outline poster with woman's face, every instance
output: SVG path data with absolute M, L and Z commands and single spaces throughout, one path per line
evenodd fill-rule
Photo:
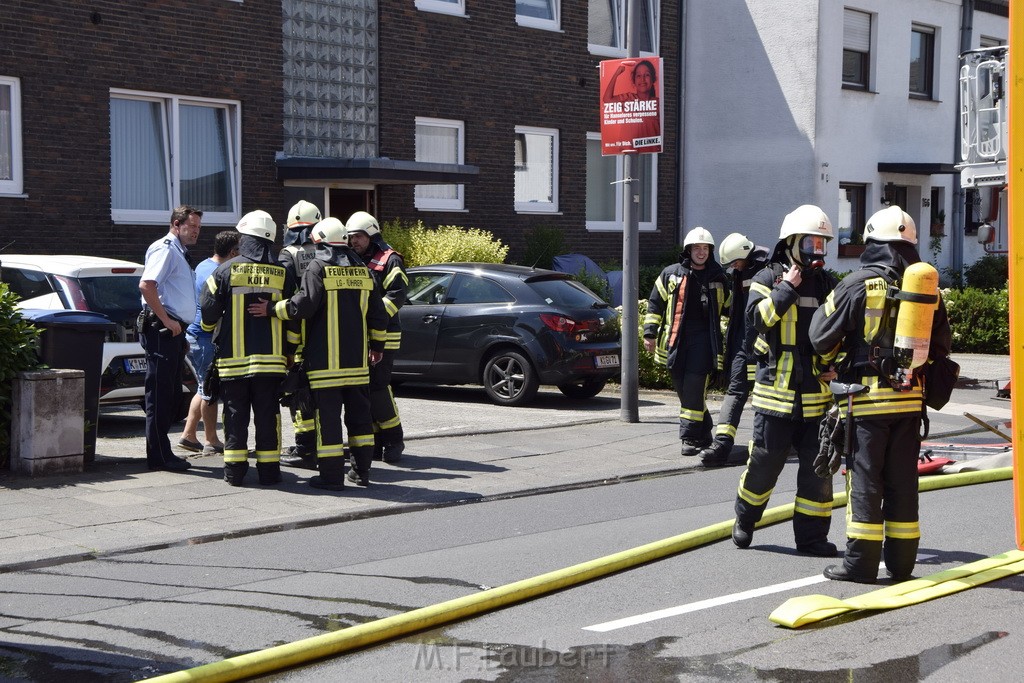
M 630 59 L 605 60 L 600 63 L 601 113 L 601 139 L 603 156 L 627 153 L 661 153 L 663 145 L 663 123 L 661 75 L 662 61 L 659 57 L 628 58 Z

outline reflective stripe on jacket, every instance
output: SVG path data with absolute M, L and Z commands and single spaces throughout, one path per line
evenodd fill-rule
M 695 279 L 691 270 L 681 264 L 674 264 L 665 268 L 656 281 L 649 298 L 647 312 L 643 321 L 643 337 L 656 339 L 655 358 L 657 362 L 669 368 L 673 367 L 679 345 L 679 335 L 686 313 L 686 290 Z M 720 320 L 723 311 L 727 304 L 726 279 L 724 272 L 717 264 L 709 259 L 709 267 L 713 262 L 718 271 L 709 273 L 708 292 L 711 299 L 708 307 L 709 329 L 714 366 L 718 370 L 722 370 L 724 363 L 724 348 Z

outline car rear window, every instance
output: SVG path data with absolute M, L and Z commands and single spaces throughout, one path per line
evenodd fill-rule
M 141 297 L 139 289 L 140 276 L 127 275 L 111 277 L 93 277 L 79 278 L 77 281 L 90 310 L 108 315 L 112 319 L 117 320 L 124 314 L 140 311 L 141 307 Z
M 597 304 L 604 304 L 603 300 L 576 281 L 563 279 L 552 279 L 548 280 L 532 280 L 528 285 L 543 298 L 548 304 L 568 307 L 587 308 Z

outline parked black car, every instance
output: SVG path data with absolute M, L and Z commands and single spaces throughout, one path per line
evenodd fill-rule
M 394 379 L 446 384 L 482 384 L 494 403 L 519 406 L 532 400 L 541 384 L 554 385 L 571 398 L 591 398 L 601 391 L 609 379 L 618 375 L 621 353 L 619 316 L 616 310 L 568 274 L 514 265 L 470 263 L 453 263 L 410 268 L 406 304 L 401 308 L 402 344 L 394 366 Z

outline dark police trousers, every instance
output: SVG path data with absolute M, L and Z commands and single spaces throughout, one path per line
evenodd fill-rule
M 799 461 L 797 479 L 797 488 L 793 521 L 795 540 L 798 546 L 826 540 L 830 526 L 833 495 L 831 481 L 820 478 L 813 472 L 813 462 L 818 452 L 818 438 L 819 420 L 805 421 L 769 416 L 755 411 L 753 425 L 753 440 L 746 469 L 741 477 L 735 510 L 740 526 L 750 531 L 761 518 L 789 454 L 795 448 Z
M 147 365 L 145 384 L 144 406 L 146 417 L 146 446 L 147 462 L 150 467 L 157 467 L 180 459 L 171 450 L 168 433 L 180 403 L 182 386 L 181 378 L 187 342 L 184 333 L 172 337 L 169 332 L 163 333 L 153 325 L 147 325 L 141 334 L 139 340 L 146 353 Z
M 854 418 L 855 430 L 854 454 L 847 478 L 849 501 L 847 508 L 847 546 L 844 565 L 849 572 L 858 576 L 876 577 L 883 554 L 886 567 L 894 577 L 907 578 L 914 568 L 920 535 L 918 516 L 918 454 L 920 450 L 920 414 L 902 417 L 886 416 L 867 418 Z

